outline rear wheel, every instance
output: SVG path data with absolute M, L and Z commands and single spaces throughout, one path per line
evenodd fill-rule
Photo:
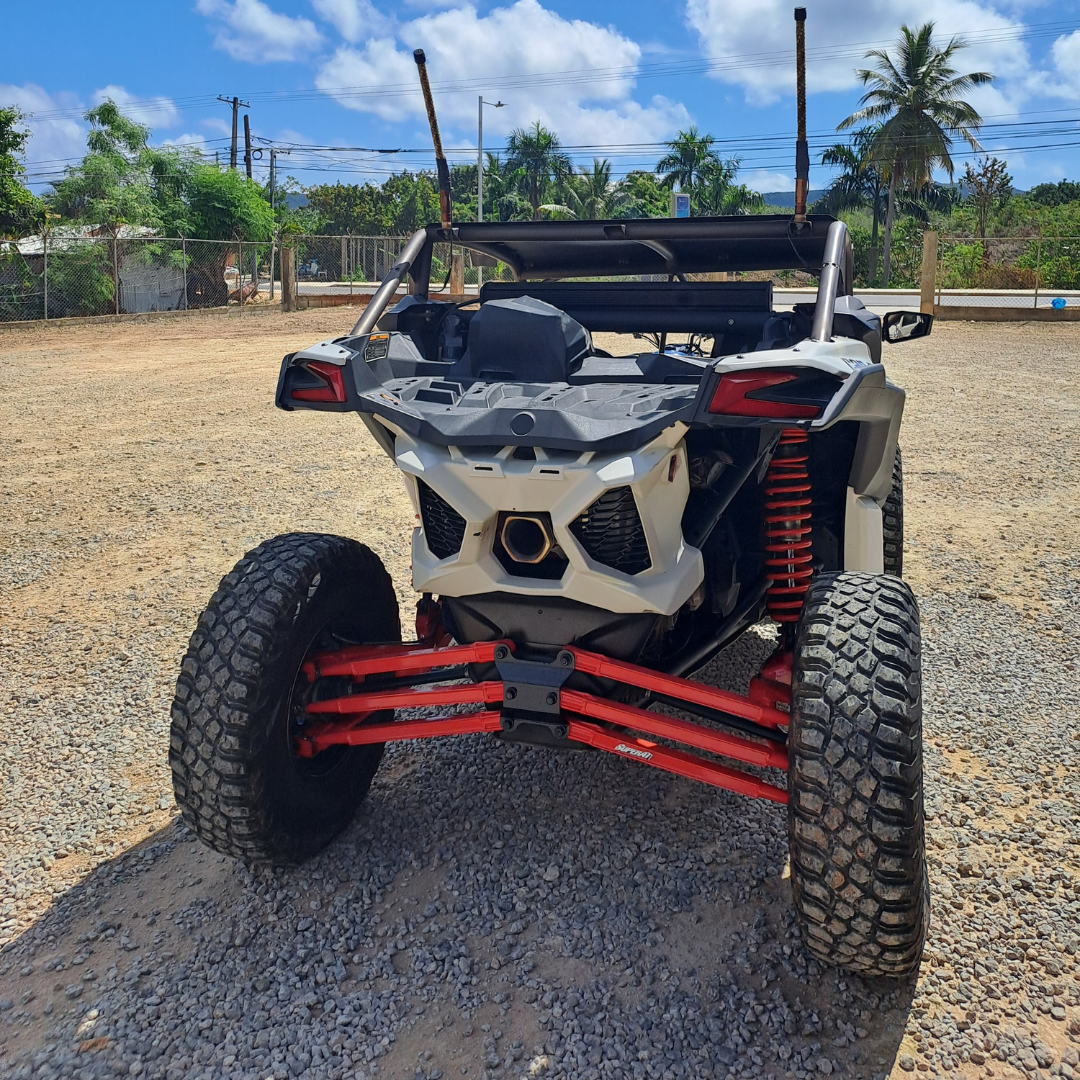
M 901 450 L 898 445 L 895 454 L 891 490 L 882 508 L 883 518 L 883 532 L 884 572 L 901 578 L 903 566 L 903 541 L 904 537 L 903 518 L 903 482 Z
M 297 862 L 317 852 L 347 825 L 369 787 L 382 756 L 383 746 L 333 747 L 308 760 L 294 755 L 294 740 L 312 689 L 299 670 L 308 653 L 349 644 L 400 641 L 398 606 L 390 578 L 376 555 L 352 539 L 318 534 L 287 534 L 267 541 L 244 556 L 222 582 L 198 622 L 182 664 L 172 708 L 170 759 L 176 798 L 188 827 L 212 848 L 250 863 Z M 331 694 L 345 689 L 318 685 Z
M 789 820 L 792 887 L 808 950 L 826 963 L 868 975 L 904 976 L 919 967 L 929 912 L 925 860 L 922 774 L 920 629 L 916 602 L 908 586 L 891 576 L 846 572 L 820 575 L 811 585 L 801 616 L 794 653 L 792 707 L 789 735 Z

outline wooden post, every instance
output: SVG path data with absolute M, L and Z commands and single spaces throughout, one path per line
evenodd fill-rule
M 451 295 L 460 296 L 464 294 L 464 252 L 460 250 L 453 253 L 451 257 L 450 283 L 449 287 Z
M 920 311 L 924 313 L 933 314 L 935 306 L 935 290 L 937 269 L 938 233 L 932 230 L 926 230 L 923 235 L 921 279 Z
M 120 282 L 118 270 L 118 254 L 117 250 L 119 241 L 118 233 L 113 239 L 112 246 L 114 277 L 114 314 L 120 315 Z
M 283 239 L 280 254 L 281 288 L 282 306 L 284 311 L 296 311 L 296 272 L 295 249 L 291 239 Z

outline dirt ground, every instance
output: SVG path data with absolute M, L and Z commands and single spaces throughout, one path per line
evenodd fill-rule
M 119 882 L 117 897 L 178 956 L 186 948 L 185 933 L 169 916 L 209 890 L 224 905 L 237 884 L 222 859 L 178 837 L 167 762 L 167 696 L 190 630 L 219 579 L 245 550 L 276 533 L 303 530 L 343 533 L 370 545 L 387 563 L 407 617 L 416 601 L 408 580 L 412 511 L 399 476 L 354 416 L 277 411 L 272 396 L 282 354 L 347 330 L 355 312 L 333 310 L 0 330 L 0 771 L 0 946 L 32 929 L 59 895 L 101 868 Z M 885 350 L 888 375 L 909 392 L 903 431 L 906 533 L 905 576 L 918 596 L 1004 601 L 1052 650 L 1066 647 L 1061 598 L 1047 587 L 1055 557 L 1072 551 L 1080 534 L 1080 325 L 938 323 L 930 339 Z M 16 720 L 39 704 L 61 699 L 69 724 L 53 743 L 44 727 L 39 752 L 29 756 Z M 125 866 L 173 858 L 151 893 L 123 894 Z M 122 956 L 120 930 L 99 942 L 98 969 Z M 33 1046 L 48 1022 L 24 1025 L 6 1051 Z M 946 746 L 941 757 L 951 769 L 976 773 L 980 763 Z M 80 709 L 104 701 L 110 726 L 80 722 Z M 686 921 L 673 947 L 692 949 L 696 922 Z M 67 824 L 53 822 L 57 800 L 68 806 Z M 73 939 L 90 931 L 86 921 L 67 928 Z M 159 739 L 148 754 L 144 725 Z M 56 981 L 42 972 L 40 994 Z

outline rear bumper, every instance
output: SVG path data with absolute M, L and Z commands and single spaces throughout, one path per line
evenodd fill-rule
M 429 547 L 422 523 L 414 532 L 412 548 L 413 584 L 418 591 L 456 597 L 495 593 L 542 596 L 556 595 L 614 613 L 673 614 L 688 600 L 705 576 L 701 552 L 684 542 L 680 523 L 689 490 L 683 425 L 674 425 L 643 448 L 622 454 L 554 453 L 534 461 L 513 459 L 511 446 L 497 451 L 439 446 L 416 441 L 402 431 L 395 432 L 395 457 L 420 521 L 419 481 L 427 485 L 464 518 L 465 528 L 460 550 L 446 559 L 437 557 Z M 630 488 L 648 546 L 651 565 L 637 574 L 626 574 L 592 559 L 570 527 L 601 495 L 614 488 Z M 495 555 L 496 525 L 500 512 L 549 514 L 555 540 L 568 563 L 560 579 L 545 581 L 509 572 Z

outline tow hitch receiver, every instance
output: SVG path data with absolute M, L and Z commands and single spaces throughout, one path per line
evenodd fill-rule
M 302 669 L 310 684 L 327 677 L 348 677 L 354 692 L 308 703 L 305 722 L 295 742 L 296 755 L 309 759 L 332 746 L 348 746 L 485 732 L 543 745 L 588 747 L 753 797 L 787 803 L 787 791 L 768 780 L 703 755 L 717 755 L 745 765 L 786 769 L 790 658 L 779 653 L 752 684 L 749 695 L 741 695 L 570 646 L 559 651 L 551 662 L 519 659 L 511 640 L 432 648 L 430 640 L 402 645 L 357 646 L 311 656 Z M 568 686 L 575 672 L 645 691 L 655 700 L 700 717 L 709 724 L 664 715 Z M 450 715 L 393 718 L 394 711 L 470 705 L 475 708 Z M 499 678 L 476 682 L 468 681 L 468 665 L 494 666 Z

